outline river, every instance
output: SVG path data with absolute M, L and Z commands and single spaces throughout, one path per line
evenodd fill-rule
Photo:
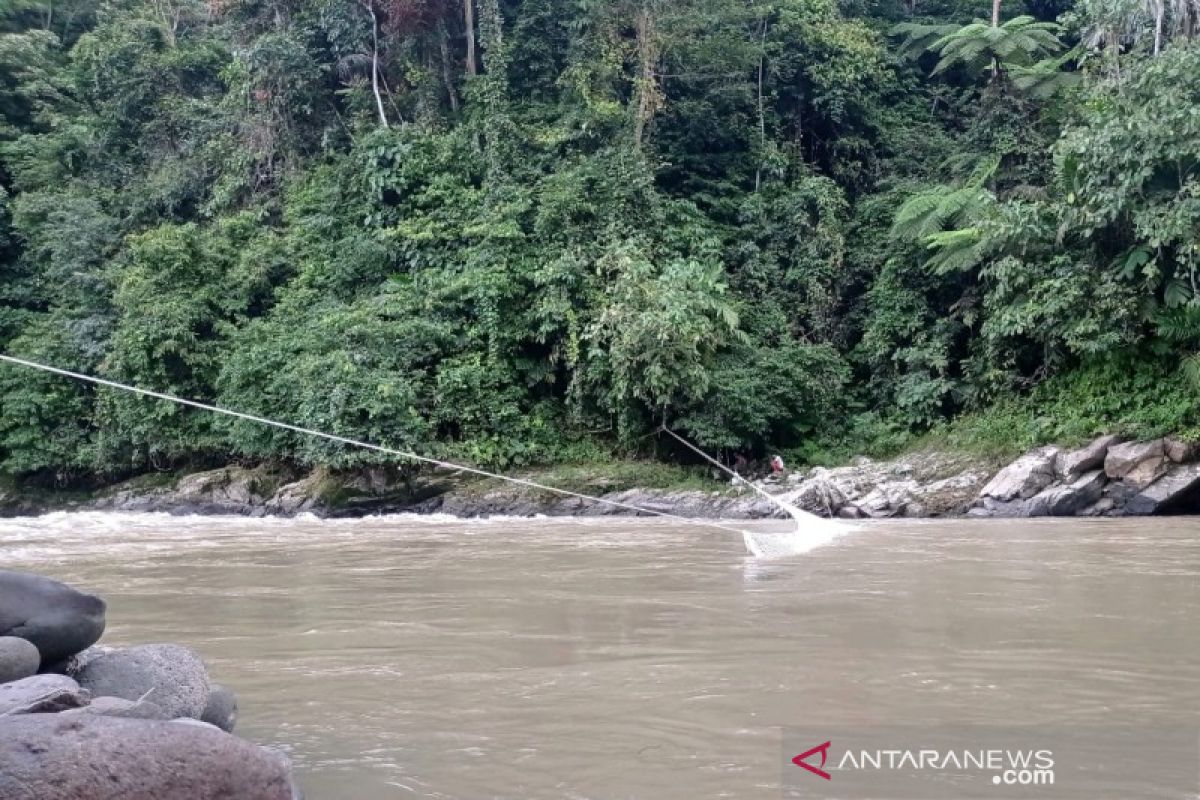
M 108 645 L 172 640 L 195 648 L 240 699 L 239 735 L 289 752 L 309 800 L 384 800 L 388 798 L 779 798 L 782 729 L 802 725 L 1099 725 L 1194 721 L 1200 706 L 1200 519 L 1077 521 L 915 521 L 875 523 L 803 555 L 766 563 L 748 559 L 737 535 L 660 520 L 493 520 L 407 517 L 330 521 L 88 514 L 0 521 L 0 565 L 47 574 L 98 592 L 109 601 Z

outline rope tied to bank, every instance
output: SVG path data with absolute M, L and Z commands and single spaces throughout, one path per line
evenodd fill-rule
M 399 449 L 357 440 L 251 414 L 64 369 L 0 353 L 0 362 L 36 370 L 96 385 L 114 389 L 309 436 L 398 457 L 441 468 L 499 480 L 516 485 L 595 503 L 636 513 L 670 519 L 693 525 L 700 525 L 745 535 L 744 530 L 713 521 L 692 518 L 561 488 L 546 485 L 530 480 L 504 475 L 479 468 L 439 459 Z M 681 441 L 686 441 L 672 432 L 667 431 Z M 779 504 L 786 509 L 786 504 Z

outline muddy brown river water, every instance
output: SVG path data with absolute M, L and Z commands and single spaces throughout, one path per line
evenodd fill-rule
M 384 800 L 388 798 L 780 798 L 782 731 L 792 726 L 1090 726 L 1200 723 L 1200 520 L 891 522 L 873 524 L 803 555 L 770 562 L 749 560 L 738 537 L 722 531 L 654 520 L 495 520 L 399 517 L 349 521 L 174 518 L 159 515 L 59 514 L 37 519 L 0 520 L 0 566 L 41 572 L 95 590 L 109 601 L 108 645 L 172 640 L 196 648 L 241 701 L 240 735 L 289 752 L 309 800 Z

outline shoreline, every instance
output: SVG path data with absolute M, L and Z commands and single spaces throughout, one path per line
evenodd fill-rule
M 1139 516 L 1200 513 L 1200 447 L 1171 437 L 1130 443 L 1116 436 L 1104 436 L 1074 450 L 1050 446 L 1034 449 L 1006 465 L 968 454 L 927 450 L 884 461 L 861 458 L 837 468 L 817 467 L 758 483 L 766 492 L 817 516 L 847 519 L 892 518 Z M 143 476 L 89 493 L 28 490 L 11 480 L 0 486 L 0 516 L 32 516 L 55 511 L 132 511 L 286 518 L 308 513 L 325 518 L 352 518 L 386 514 L 444 514 L 465 519 L 496 516 L 523 517 L 640 516 L 634 511 L 459 473 L 435 473 L 407 480 L 383 470 L 338 473 L 321 467 L 304 475 L 272 464 L 255 467 L 232 466 L 177 476 Z M 656 489 L 638 486 L 653 466 L 621 462 L 515 473 L 519 477 L 655 512 L 694 519 L 766 519 L 786 516 L 779 506 L 747 487 L 697 478 L 697 473 L 668 473 L 668 477 L 689 476 L 686 484 Z

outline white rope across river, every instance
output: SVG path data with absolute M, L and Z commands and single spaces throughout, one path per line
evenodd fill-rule
M 21 358 L 0 354 L 0 362 L 37 370 L 81 381 L 297 433 L 386 454 L 438 467 L 495 479 L 521 486 L 588 501 L 632 512 L 671 519 L 694 525 L 701 525 L 741 534 L 749 550 L 757 557 L 768 557 L 806 551 L 810 546 L 788 548 L 782 540 L 764 548 L 764 537 L 779 539 L 780 535 L 756 534 L 715 521 L 691 518 L 542 484 L 528 480 L 504 475 L 473 467 L 307 428 L 205 403 L 88 375 Z M 829 531 L 828 526 L 842 526 L 806 513 L 778 499 L 751 483 L 750 486 L 788 513 L 797 522 L 797 530 L 787 538 L 799 538 L 804 527 L 805 532 L 819 526 Z M 731 474 L 736 474 L 670 430 L 662 429 L 711 462 Z

